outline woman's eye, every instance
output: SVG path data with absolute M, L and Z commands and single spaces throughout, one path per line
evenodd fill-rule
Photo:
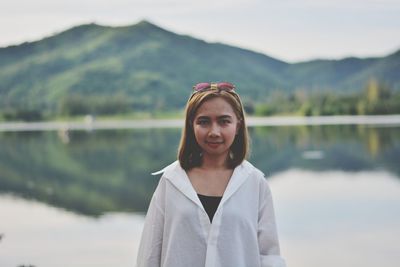
M 205 125 L 209 123 L 208 122 L 207 120 L 199 120 L 198 119 L 197 124 L 201 125 Z
M 223 125 L 231 123 L 230 122 L 230 120 L 226 119 L 222 120 L 219 122 Z

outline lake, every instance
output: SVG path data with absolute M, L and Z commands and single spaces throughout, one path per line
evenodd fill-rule
M 175 160 L 180 134 L 179 128 L 138 127 L 104 128 L 100 131 L 89 128 L 70 130 L 61 127 L 60 130 L 43 131 L 32 129 L 25 131 L 0 131 L 0 266 L 71 267 L 80 266 L 121 267 L 134 265 L 145 212 L 159 177 L 149 175 Z M 263 126 L 263 121 L 253 121 L 254 127 L 249 128 L 252 139 L 252 152 L 250 161 L 265 173 L 273 193 L 282 253 L 289 266 L 304 267 L 329 267 L 333 266 L 366 267 L 374 266 L 397 267 L 400 260 L 400 226 L 400 124 L 384 123 L 343 123 L 339 125 L 317 121 L 313 123 L 294 123 L 284 126 L 278 120 L 274 126 Z

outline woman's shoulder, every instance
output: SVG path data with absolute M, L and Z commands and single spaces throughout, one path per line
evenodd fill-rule
M 179 161 L 177 160 L 168 165 L 162 169 L 156 172 L 152 173 L 152 175 L 159 175 L 161 174 L 160 180 L 169 180 L 172 182 L 176 182 L 182 180 L 182 176 L 183 178 L 187 176 L 186 172 L 181 166 Z
M 250 180 L 254 182 L 258 185 L 258 187 L 262 188 L 266 190 L 269 190 L 269 185 L 267 181 L 266 176 L 261 170 L 256 167 L 251 163 L 245 160 L 241 165 L 243 166 L 243 168 L 247 170 Z
M 263 172 L 259 169 L 253 165 L 253 164 L 246 160 L 244 160 L 241 164 L 240 166 L 248 173 L 252 176 L 256 177 L 260 179 L 265 179 L 265 176 Z
M 164 194 L 165 189 L 167 185 L 167 180 L 174 180 L 178 173 L 183 171 L 183 170 L 180 166 L 179 161 L 175 161 L 160 170 L 152 173 L 150 174 L 156 176 L 160 175 L 158 185 L 156 189 L 155 194 Z
M 179 167 L 180 169 L 180 164 L 178 160 L 177 160 L 173 162 L 161 169 L 155 172 L 150 173 L 153 175 L 158 175 L 162 174 L 167 173 Z

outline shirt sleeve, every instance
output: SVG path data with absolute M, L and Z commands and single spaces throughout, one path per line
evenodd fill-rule
M 137 257 L 137 267 L 160 267 L 161 263 L 161 253 L 163 233 L 164 217 L 164 211 L 162 203 L 164 202 L 162 200 L 163 184 L 161 180 L 154 193 L 149 206 L 146 216 L 140 244 Z
M 274 212 L 273 203 L 271 192 L 266 180 L 263 178 L 260 195 L 260 202 L 258 220 L 258 240 L 260 252 L 260 261 L 262 267 L 285 267 L 286 265 L 284 260 L 280 255 L 280 251 L 276 225 Z

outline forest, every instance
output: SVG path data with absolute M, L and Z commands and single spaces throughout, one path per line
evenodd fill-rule
M 243 102 L 246 113 L 250 116 L 322 116 L 345 115 L 377 115 L 400 114 L 400 92 L 392 90 L 389 86 L 371 79 L 361 91 L 347 93 L 343 92 L 337 93 L 333 91 L 317 91 L 297 90 L 293 92 L 275 91 L 270 93 L 266 100 L 257 102 L 246 98 Z M 46 109 L 23 107 L 17 105 L 0 110 L 0 121 L 34 121 L 68 119 L 79 118 L 89 114 L 99 119 L 103 117 L 108 119 L 117 118 L 152 118 L 181 117 L 183 109 L 171 109 L 160 103 L 151 110 L 144 104 L 136 103 L 128 96 L 121 93 L 117 93 L 113 96 L 72 94 L 62 99 L 54 111 L 50 112 Z

